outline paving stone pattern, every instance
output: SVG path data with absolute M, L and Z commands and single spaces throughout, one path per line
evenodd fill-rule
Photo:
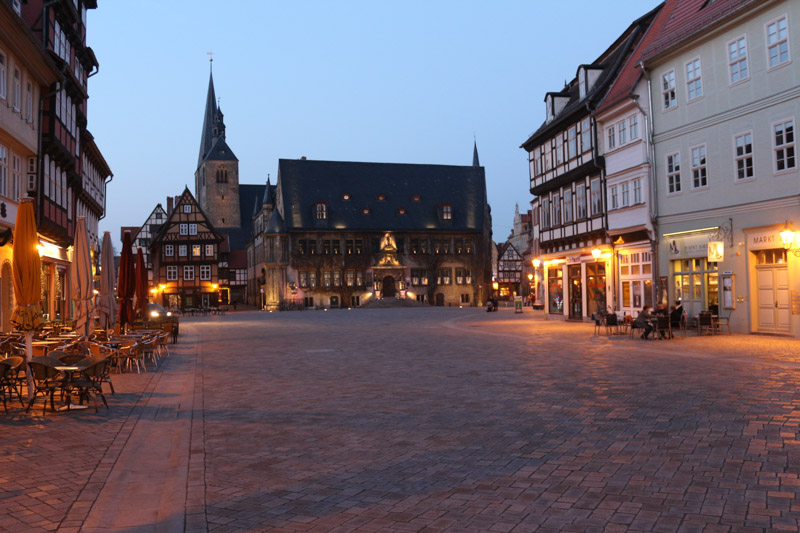
M 735 335 L 654 341 L 594 335 L 591 325 L 542 320 L 541 314 L 424 308 L 259 313 L 242 311 L 223 317 L 183 318 L 181 341 L 158 372 L 114 376 L 117 392 L 108 411 L 26 416 L 18 407 L 0 418 L 0 531 L 483 531 L 798 531 L 800 477 L 800 342 L 783 338 Z

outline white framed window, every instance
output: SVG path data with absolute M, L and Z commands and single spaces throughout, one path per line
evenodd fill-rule
M 607 151 L 613 150 L 616 146 L 616 131 L 614 126 L 612 126 L 607 129 Z
M 556 192 L 551 195 L 552 225 L 557 226 L 561 225 L 561 202 L 560 193 Z
M 628 120 L 629 132 L 631 142 L 632 141 L 639 138 L 638 115 L 632 115 Z
M 696 58 L 686 63 L 687 100 L 691 101 L 700 97 L 703 95 L 701 65 L 700 58 Z
M 202 251 L 201 245 L 192 245 L 192 256 L 195 257 L 201 257 L 201 249 Z
M 618 186 L 615 185 L 610 188 L 610 199 L 611 209 L 616 209 L 619 207 L 618 194 Z
M 591 215 L 596 216 L 602 214 L 603 208 L 601 185 L 600 179 L 598 178 L 591 181 L 590 189 L 591 197 Z
M 624 120 L 617 123 L 618 142 L 620 146 L 624 145 L 627 141 L 627 136 L 626 121 Z
M 195 223 L 190 223 L 189 226 L 189 235 L 191 235 L 196 236 L 197 234 L 198 229 L 198 225 Z
M 188 252 L 188 250 L 187 245 L 179 245 L 178 248 L 178 253 L 179 257 L 186 257 Z
M 0 99 L 7 100 L 7 56 L 0 50 Z
M 773 142 L 775 157 L 775 172 L 779 173 L 796 168 L 795 153 L 794 128 L 794 120 L 790 119 L 773 124 Z
M 183 212 L 186 213 L 192 213 L 192 208 L 191 204 L 187 204 L 189 203 L 183 205 Z
M 568 188 L 563 191 L 564 217 L 564 223 L 570 223 L 574 221 L 574 217 L 573 216 L 574 212 L 573 205 L 573 196 L 571 188 Z
M 8 149 L 4 146 L 0 144 L 0 195 L 7 196 L 8 168 Z
M 585 152 L 591 149 L 591 125 L 590 118 L 587 117 L 581 121 L 581 152 Z
M 211 265 L 200 265 L 199 269 L 200 271 L 200 280 L 207 281 L 211 280 L 211 273 L 212 269 Z
M 574 125 L 568 129 L 567 155 L 567 159 L 570 160 L 577 156 L 577 126 Z
M 176 281 L 178 278 L 178 267 L 176 266 L 167 266 L 166 269 L 167 277 L 167 281 Z
M 633 180 L 634 201 L 634 205 L 641 204 L 642 202 L 642 178 L 638 178 Z
M 183 279 L 186 281 L 193 281 L 195 278 L 195 267 L 192 265 L 185 265 L 183 268 Z
M 747 51 L 746 36 L 742 36 L 729 42 L 727 46 L 729 68 L 730 84 L 735 84 L 749 79 L 749 73 L 747 57 Z
M 786 15 L 766 24 L 768 67 L 769 69 L 776 68 L 788 63 L 790 60 L 788 36 L 788 20 Z
M 625 182 L 621 184 L 621 203 L 622 207 L 628 207 L 630 204 L 630 182 Z
M 10 198 L 13 200 L 17 200 L 21 195 L 21 185 L 22 163 L 21 158 L 16 155 L 12 155 L 12 175 L 10 183 Z
M 15 68 L 14 71 L 13 89 L 12 96 L 12 104 L 15 111 L 19 112 L 21 109 L 21 74 L 19 70 Z
M 324 203 L 320 203 L 316 204 L 316 219 L 319 220 L 326 220 L 327 218 L 327 205 Z
M 452 220 L 452 205 L 446 204 L 442 206 L 442 219 L 445 220 Z
M 666 110 L 671 109 L 677 106 L 675 82 L 675 70 L 671 70 L 662 75 L 662 95 L 663 109 Z
M 746 132 L 739 135 L 735 136 L 734 143 L 736 171 L 736 180 L 742 180 L 754 177 L 753 160 L 752 132 Z
M 188 235 L 188 224 L 182 222 L 179 226 L 179 234 L 183 236 Z
M 212 257 L 214 254 L 214 245 L 212 244 L 206 244 L 205 247 L 205 253 L 206 257 Z
M 172 245 L 165 245 L 164 248 L 164 255 L 167 257 L 173 257 L 174 255 L 174 246 Z
M 550 212 L 549 197 L 541 198 L 541 225 L 544 230 L 551 227 L 550 220 L 551 216 Z
M 579 220 L 587 218 L 587 214 L 586 191 L 585 183 L 580 183 L 576 185 L 575 193 L 576 211 L 576 220 Z
M 680 160 L 680 153 L 666 155 L 667 175 L 667 189 L 669 194 L 675 194 L 681 192 Z
M 26 84 L 25 111 L 25 118 L 27 122 L 31 123 L 33 120 L 33 94 L 32 85 L 29 81 Z
M 707 175 L 706 146 L 705 144 L 694 147 L 691 148 L 692 185 L 694 189 L 704 188 L 708 186 Z

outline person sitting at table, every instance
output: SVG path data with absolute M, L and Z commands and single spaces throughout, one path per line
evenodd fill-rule
M 680 329 L 683 319 L 683 315 L 684 311 L 681 302 L 677 300 L 676 304 L 672 308 L 670 314 L 670 321 L 672 329 Z
M 649 334 L 654 330 L 652 323 L 651 325 L 651 320 L 653 316 L 650 312 L 650 306 L 645 305 L 642 310 L 638 315 L 634 322 L 636 328 L 644 329 L 644 333 L 640 337 L 646 340 L 649 338 Z
M 653 314 L 658 315 L 669 315 L 669 311 L 666 304 L 662 303 L 658 303 L 656 308 Z

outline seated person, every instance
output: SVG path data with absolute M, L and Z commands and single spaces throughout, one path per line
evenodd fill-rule
M 676 301 L 676 305 L 672 307 L 670 314 L 670 322 L 672 328 L 680 328 L 683 320 L 683 309 L 681 303 Z
M 669 311 L 666 305 L 667 304 L 659 303 L 656 307 L 654 314 L 659 315 L 669 315 Z
M 634 322 L 634 326 L 637 328 L 644 329 L 644 332 L 641 336 L 641 338 L 646 340 L 649 338 L 649 334 L 654 330 L 652 323 L 651 325 L 651 320 L 653 316 L 650 312 L 650 307 L 645 305 L 642 310 L 638 315 Z

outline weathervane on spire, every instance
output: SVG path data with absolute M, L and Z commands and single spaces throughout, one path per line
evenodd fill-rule
M 205 53 L 209 56 L 210 68 L 212 71 L 213 69 L 213 52 L 209 51 Z

